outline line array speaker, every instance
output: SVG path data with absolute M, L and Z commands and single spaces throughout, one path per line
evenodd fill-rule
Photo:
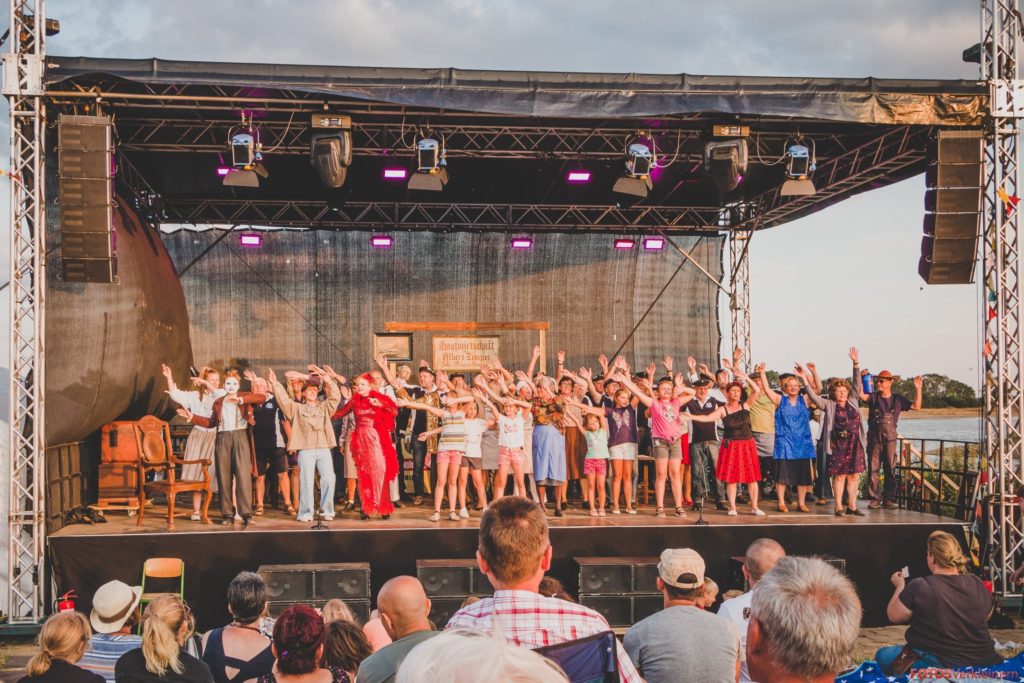
M 925 211 L 919 273 L 928 284 L 970 284 L 973 280 L 982 204 L 982 166 L 983 140 L 981 131 L 954 131 L 940 131 L 928 149 L 929 163 L 926 173 Z
M 74 282 L 116 283 L 117 264 L 116 253 L 116 236 L 113 225 L 113 137 L 111 119 L 105 116 L 61 115 L 58 120 L 58 146 L 59 194 L 61 209 L 61 252 L 64 280 Z

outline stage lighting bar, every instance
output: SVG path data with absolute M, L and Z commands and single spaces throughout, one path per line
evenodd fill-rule
M 383 171 L 383 178 L 386 180 L 406 180 L 408 173 L 407 169 L 403 168 L 385 168 Z
M 533 245 L 533 241 L 531 237 L 515 237 L 510 240 L 510 248 L 514 250 L 527 250 L 531 249 Z
M 786 171 L 787 179 L 783 184 L 780 191 L 780 196 L 806 196 L 816 194 L 816 189 L 809 176 L 816 170 L 816 160 L 812 142 L 812 148 L 802 144 L 793 144 L 788 147 L 786 153 Z
M 262 246 L 262 236 L 256 233 L 242 233 L 239 238 L 240 246 L 252 248 L 258 248 Z
M 393 247 L 393 237 L 389 235 L 381 234 L 371 236 L 371 246 L 375 248 L 386 249 Z
M 614 249 L 619 250 L 632 250 L 635 246 L 635 241 L 631 239 L 623 238 L 617 238 L 614 242 Z
M 584 170 L 577 170 L 573 171 L 569 171 L 567 175 L 567 182 L 575 184 L 579 184 L 588 183 L 591 179 L 591 172 Z
M 665 239 L 661 237 L 645 237 L 643 240 L 643 249 L 646 251 L 661 251 L 665 245 Z

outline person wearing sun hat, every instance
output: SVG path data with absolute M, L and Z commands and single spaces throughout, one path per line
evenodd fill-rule
M 100 587 L 93 596 L 90 621 L 94 634 L 82 659 L 78 662 L 78 666 L 101 676 L 109 683 L 114 683 L 115 677 L 114 668 L 118 659 L 125 653 L 141 647 L 141 636 L 131 634 L 140 617 L 139 605 L 142 592 L 141 586 L 131 586 L 119 580 L 113 580 Z
M 737 681 L 742 655 L 739 635 L 734 624 L 697 605 L 705 590 L 705 562 L 698 552 L 689 548 L 670 549 L 661 552 L 656 587 L 663 596 L 664 609 L 633 625 L 626 634 L 622 644 L 647 683 L 663 683 L 681 681 Z
M 914 376 L 915 396 L 913 403 L 903 395 L 892 393 L 892 385 L 899 377 L 884 369 L 873 377 L 875 389 L 870 395 L 863 392 L 861 388 L 858 350 L 854 346 L 849 353 L 853 366 L 854 389 L 858 391 L 861 402 L 866 403 L 868 408 L 867 460 L 869 509 L 896 508 L 896 484 L 894 470 L 897 453 L 898 422 L 901 411 L 920 410 L 922 405 L 922 376 Z M 884 489 L 880 488 L 879 469 L 885 477 Z

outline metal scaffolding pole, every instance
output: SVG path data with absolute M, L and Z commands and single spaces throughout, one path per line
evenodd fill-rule
M 1020 212 L 1000 200 L 1000 196 L 1020 196 L 1020 119 L 1024 114 L 1024 83 L 1020 79 L 1018 56 L 1022 30 L 1019 0 L 982 0 L 981 45 L 981 78 L 988 83 L 990 95 L 990 117 L 985 137 L 982 260 L 982 310 L 985 424 L 984 429 L 984 452 L 987 456 L 988 531 L 990 540 L 989 567 L 997 595 L 1006 598 L 1020 595 L 1020 590 L 1008 580 L 1021 550 L 1024 534 L 1014 514 L 1016 489 L 1024 482 L 1021 416 L 1024 412 L 1024 348 L 1021 343 L 1022 300 Z
M 10 107 L 10 218 L 11 246 L 9 430 L 10 446 L 7 467 L 9 499 L 8 520 L 8 548 L 5 610 L 12 622 L 37 622 L 44 614 L 43 591 L 45 527 L 44 450 L 44 327 L 45 249 L 44 142 L 45 109 L 43 91 L 45 21 L 44 0 L 10 0 L 10 52 L 3 55 L 4 73 L 3 91 Z
M 749 250 L 750 240 L 753 234 L 752 230 L 733 229 L 729 233 L 728 244 L 729 248 L 730 286 L 731 290 L 730 305 L 732 348 L 727 351 L 730 356 L 733 349 L 739 348 L 743 353 L 743 359 L 749 368 L 753 367 L 751 343 Z

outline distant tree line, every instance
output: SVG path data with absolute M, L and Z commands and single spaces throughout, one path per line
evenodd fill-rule
M 982 399 L 971 386 L 941 374 L 929 373 L 923 375 L 923 408 L 965 408 L 978 407 L 982 405 Z M 906 377 L 894 382 L 893 393 L 900 393 L 913 400 L 915 390 L 911 377 Z M 778 387 L 779 372 L 772 370 L 767 370 L 766 375 L 771 385 Z M 826 389 L 829 383 L 833 378 L 824 381 Z

